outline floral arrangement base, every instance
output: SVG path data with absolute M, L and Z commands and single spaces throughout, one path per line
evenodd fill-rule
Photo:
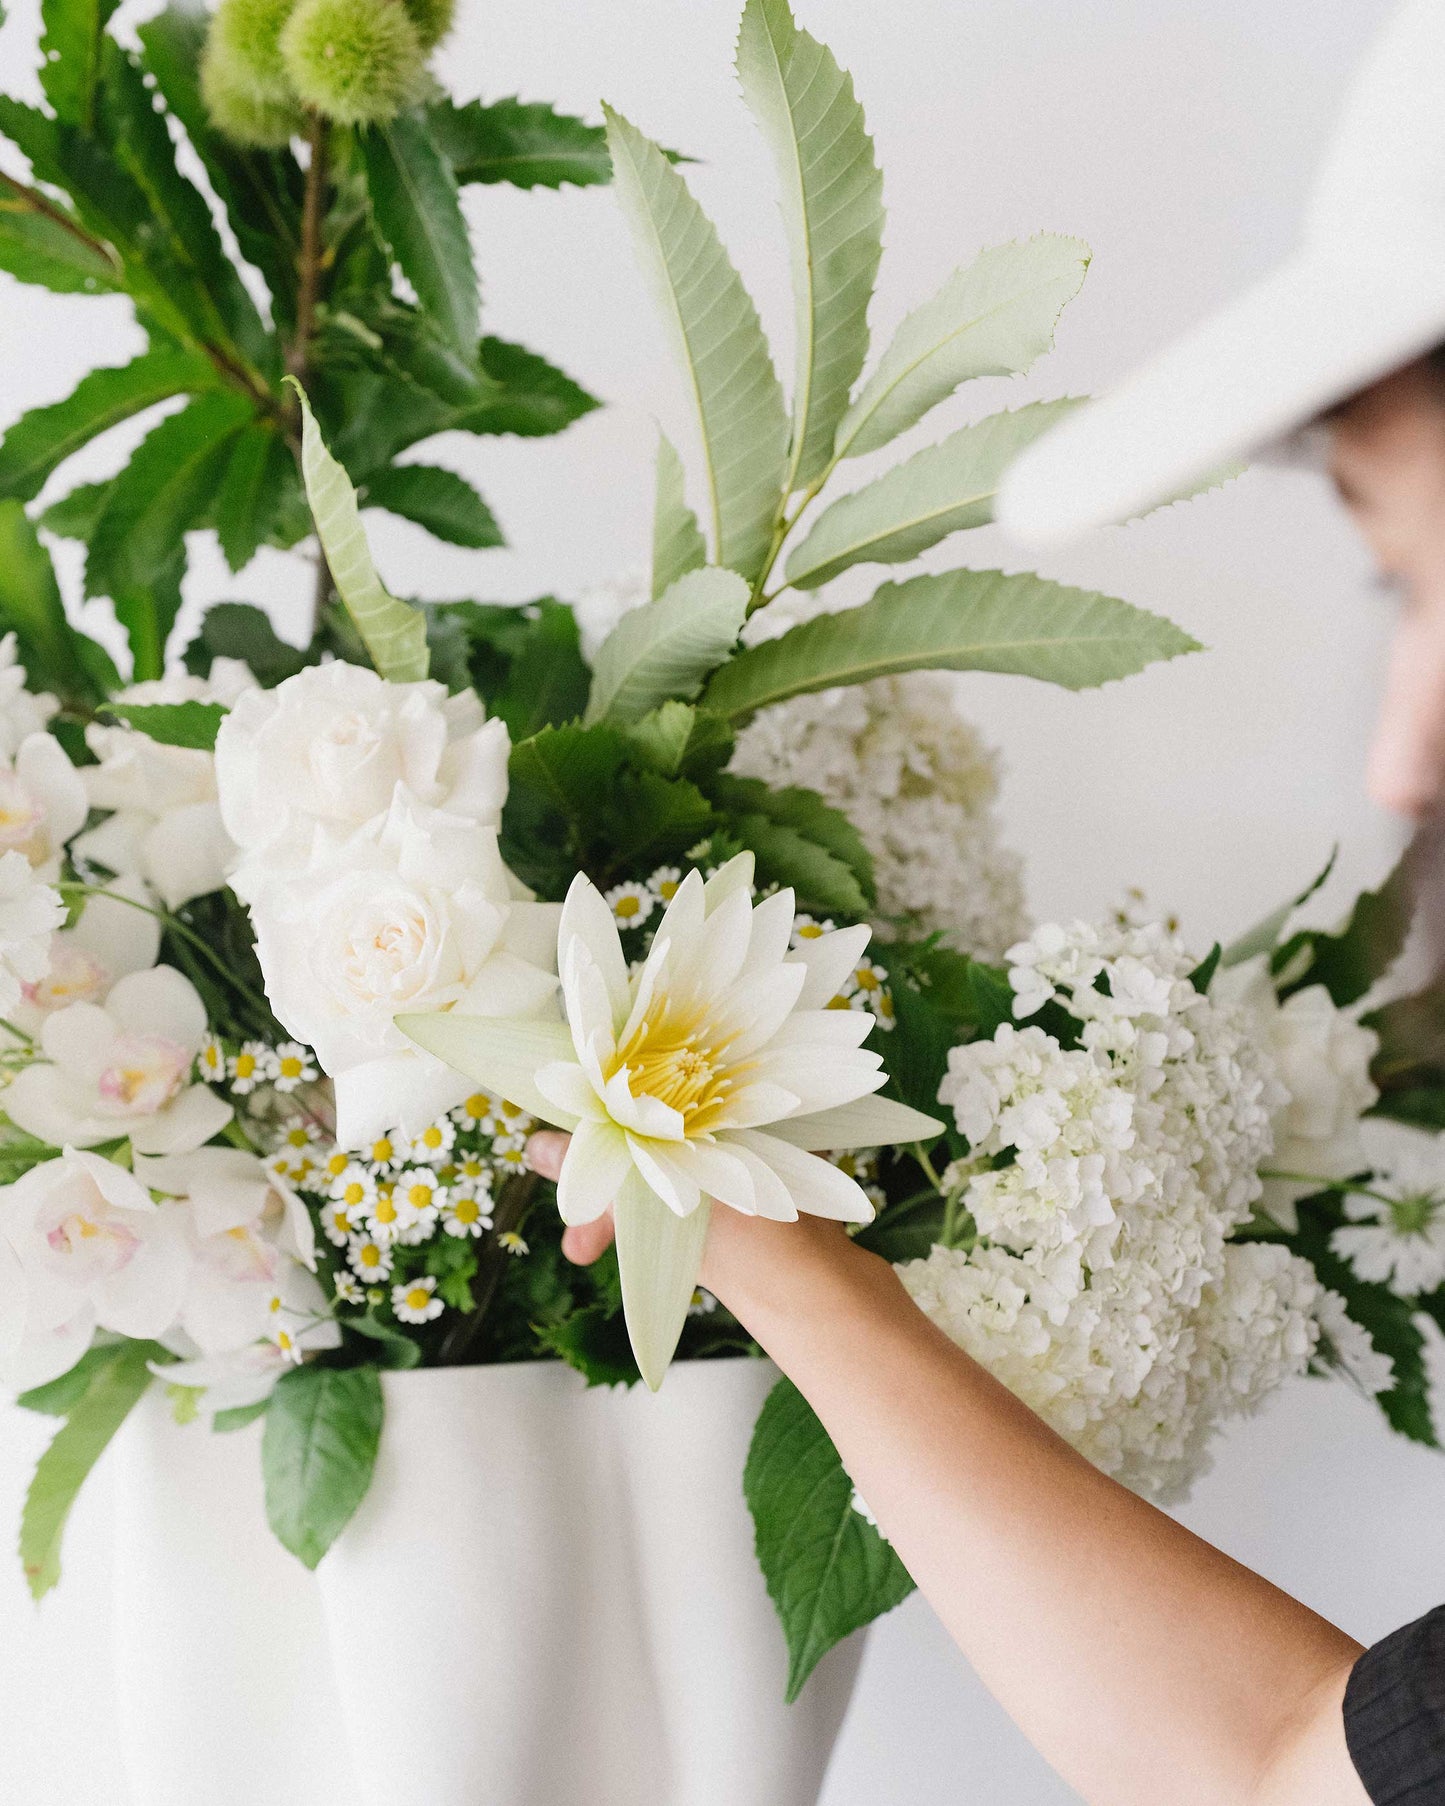
M 201 1440 L 143 1412 L 121 1438 L 117 1648 L 132 1789 L 149 1806 L 255 1806 L 281 1763 L 314 1806 L 419 1799 L 432 1806 L 637 1806 L 814 1806 L 857 1675 L 861 1635 L 829 1652 L 794 1705 L 784 1704 L 785 1642 L 759 1573 L 740 1478 L 753 1426 L 777 1372 L 767 1361 L 735 1359 L 676 1364 L 659 1395 L 591 1388 L 557 1362 L 414 1370 L 385 1376 L 387 1431 L 370 1493 L 311 1581 L 274 1552 L 275 1588 L 255 1550 L 230 1547 L 237 1518 L 260 1527 L 254 1501 L 231 1490 L 239 1466 L 256 1486 L 251 1432 Z M 299 1670 L 323 1647 L 320 1619 L 330 1636 L 332 1711 L 318 1710 L 318 1674 Z M 238 1716 L 260 1734 L 237 1744 Z M 170 1457 L 201 1446 L 204 1461 Z

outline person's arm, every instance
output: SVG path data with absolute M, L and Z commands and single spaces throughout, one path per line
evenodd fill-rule
M 1340 1702 L 1360 1645 L 1091 1467 L 918 1311 L 889 1266 L 814 1218 L 782 1225 L 715 1211 L 702 1278 L 804 1393 L 832 1436 L 849 1473 L 918 1585 L 980 1676 L 1040 1751 L 1092 1806 L 1367 1806 L 1346 1747 Z M 609 1233 L 602 1223 L 570 1231 L 564 1245 L 573 1259 L 595 1259 Z

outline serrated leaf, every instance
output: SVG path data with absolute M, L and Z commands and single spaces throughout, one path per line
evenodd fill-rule
M 816 792 L 796 787 L 771 788 L 760 780 L 724 774 L 715 779 L 711 792 L 719 806 L 736 814 L 755 813 L 791 829 L 818 845 L 851 871 L 866 905 L 874 902 L 874 871 L 872 857 L 851 821 Z
M 1081 402 L 1072 398 L 1032 404 L 973 424 L 924 449 L 862 489 L 838 499 L 819 515 L 805 539 L 792 550 L 785 570 L 788 583 L 799 590 L 819 587 L 846 569 L 863 563 L 906 563 L 955 532 L 989 524 L 1000 478 L 1016 454 Z
M 745 1469 L 744 1490 L 755 1525 L 757 1556 L 787 1639 L 789 1654 L 787 1700 L 795 1700 L 819 1659 L 843 1638 L 898 1605 L 915 1586 L 893 1549 L 852 1505 L 854 1488 L 823 1426 L 792 1382 L 783 1378 L 768 1397 L 756 1426 Z
M 712 225 L 663 151 L 612 109 L 604 107 L 619 199 L 632 232 L 640 264 L 675 345 L 697 407 L 710 502 L 715 562 L 753 580 L 766 558 L 782 497 L 788 430 L 782 393 L 755 308 Z
M 731 653 L 746 616 L 749 594 L 747 583 L 734 571 L 710 567 L 684 575 L 660 598 L 624 615 L 603 643 L 594 662 L 591 696 L 585 720 L 590 724 L 605 720 L 620 724 L 637 721 L 668 698 L 694 698 L 709 673 Z
M 66 1421 L 40 1459 L 26 1495 L 21 1524 L 19 1552 L 31 1596 L 39 1601 L 60 1578 L 60 1549 L 66 1523 L 82 1485 L 122 1423 L 151 1383 L 148 1361 L 166 1354 L 156 1343 L 126 1341 L 107 1351 L 111 1358 L 92 1366 L 83 1395 L 69 1407 Z
M 313 1570 L 356 1511 L 370 1484 L 380 1440 L 384 1407 L 379 1375 L 374 1366 L 339 1369 L 310 1365 L 285 1374 L 275 1387 L 267 1413 L 261 1451 L 268 1521 L 281 1544 Z
M 155 427 L 137 447 L 125 469 L 113 480 L 90 542 L 86 570 L 86 594 L 118 597 L 155 583 L 173 562 L 185 535 L 208 514 L 237 435 L 255 418 L 250 402 L 232 392 L 203 393 Z
M 246 663 L 262 687 L 270 688 L 296 673 L 309 662 L 305 652 L 280 639 L 265 612 L 253 605 L 241 603 L 216 603 L 203 616 L 197 636 L 186 649 L 184 660 L 187 669 L 200 676 L 206 676 L 215 657 L 236 658 Z
M 549 727 L 579 719 L 586 707 L 592 675 L 582 655 L 576 618 L 568 607 L 550 599 L 543 599 L 512 655 L 509 672 L 489 702 L 489 712 L 505 722 L 514 745 Z
M 446 422 L 447 428 L 477 434 L 508 434 L 527 437 L 554 435 L 600 405 L 587 391 L 539 354 L 496 337 L 482 339 L 477 361 L 482 374 L 494 386 L 484 391 L 478 400 L 459 408 Z
M 38 514 L 37 524 L 53 535 L 62 538 L 88 540 L 93 533 L 108 496 L 111 480 L 79 485 Z
M 868 901 L 852 869 L 835 855 L 793 827 L 777 822 L 762 814 L 751 813 L 731 818 L 727 824 L 729 832 L 756 856 L 759 882 L 792 887 L 802 905 L 821 913 L 857 919 L 868 915 Z
M 1403 950 L 1414 914 L 1416 872 L 1408 855 L 1402 858 L 1377 890 L 1360 894 L 1346 923 L 1337 934 L 1316 930 L 1301 930 L 1273 952 L 1270 969 L 1277 974 L 1291 973 L 1289 982 L 1281 985 L 1282 997 L 1309 986 L 1323 985 L 1337 1006 L 1343 1008 L 1363 997 L 1397 960 Z
M 681 851 L 707 834 L 715 823 L 713 807 L 697 786 L 687 779 L 663 777 L 652 771 L 623 770 L 619 775 L 609 809 L 593 826 L 593 839 L 611 868 L 625 872 L 648 855 L 655 859 Z
M 830 461 L 837 428 L 868 353 L 867 313 L 881 256 L 884 217 L 881 175 L 850 76 L 840 70 L 830 51 L 795 24 L 787 0 L 747 0 L 737 46 L 737 67 L 744 95 L 761 128 L 777 167 L 792 263 L 797 347 L 792 445 L 786 489 L 802 488 L 822 473 Z
M 141 704 L 112 702 L 105 705 L 105 713 L 118 718 L 157 743 L 210 751 L 214 748 L 220 725 L 228 711 L 222 704 L 188 701 L 177 704 Z
M 1283 930 L 1292 914 L 1319 891 L 1332 873 L 1336 863 L 1339 849 L 1337 844 L 1322 870 L 1302 892 L 1279 907 L 1224 949 L 1221 963 L 1227 967 L 1242 963 L 1261 954 L 1272 954 Z
M 660 434 L 657 453 L 652 555 L 651 597 L 654 601 L 682 577 L 703 566 L 706 561 L 706 547 L 696 516 L 686 501 L 684 468 L 677 452 L 665 435 Z
M 75 686 L 73 640 L 51 561 L 18 500 L 0 501 L 0 632 L 15 631 L 31 682 L 38 687 L 53 688 L 62 693 L 72 692 Z
M 21 281 L 61 293 L 100 293 L 120 288 L 119 270 L 107 253 L 57 207 L 53 214 L 38 211 L 0 175 L 0 269 Z
M 376 573 L 360 518 L 356 493 L 343 467 L 328 451 L 302 388 L 294 383 L 302 407 L 303 435 L 302 463 L 307 495 L 335 586 L 380 675 L 393 682 L 421 681 L 429 673 L 425 618 L 420 611 L 388 595 Z
M 963 570 L 886 585 L 861 607 L 808 620 L 777 639 L 743 651 L 714 675 L 703 695 L 704 704 L 736 721 L 787 697 L 917 669 L 985 670 L 1032 677 L 1077 691 L 1136 673 L 1151 663 L 1199 649 L 1197 642 L 1165 619 L 1108 596 L 1056 584 L 1035 575 Z
M 230 570 L 235 574 L 245 568 L 271 534 L 287 494 L 295 480 L 295 461 L 288 445 L 271 424 L 258 422 L 245 428 L 233 442 L 216 499 L 215 522 L 218 538 Z
M 0 444 L 0 495 L 29 500 L 38 494 L 53 470 L 97 436 L 155 404 L 181 394 L 216 389 L 214 366 L 199 355 L 170 346 L 145 352 L 124 366 L 93 369 L 64 400 L 27 411 L 9 428 Z
M 439 467 L 415 464 L 389 466 L 375 473 L 367 482 L 364 506 L 381 508 L 417 523 L 444 541 L 476 549 L 505 545 L 504 537 L 490 509 L 471 484 L 455 472 Z
M 427 116 L 435 142 L 451 162 L 458 183 L 507 183 L 520 187 L 602 184 L 612 179 L 605 129 L 560 112 L 547 103 L 525 103 L 511 96 L 491 103 L 476 100 L 463 104 L 443 100 L 428 108 Z
M 404 112 L 388 123 L 377 125 L 359 135 L 373 215 L 378 228 L 425 311 L 459 353 L 468 358 L 476 357 L 479 333 L 478 288 L 470 241 L 452 168 L 432 138 L 422 114 Z
M 116 9 L 118 0 L 42 0 L 41 13 L 44 28 L 40 40 L 41 61 L 40 78 L 43 90 L 57 118 L 86 131 L 93 130 L 96 88 L 100 77 L 102 40 L 106 24 Z
M 909 315 L 839 425 L 835 453 L 838 458 L 858 456 L 885 445 L 916 422 L 964 382 L 981 376 L 1021 374 L 1050 346 L 1059 314 L 1082 284 L 1090 254 L 1081 240 L 1045 233 L 1029 240 L 992 247 L 950 278 L 936 296 Z
M 601 1304 L 594 1304 L 577 1311 L 557 1323 L 538 1326 L 537 1333 L 539 1341 L 584 1376 L 589 1387 L 636 1384 L 641 1378 L 628 1338 L 624 1319 Z

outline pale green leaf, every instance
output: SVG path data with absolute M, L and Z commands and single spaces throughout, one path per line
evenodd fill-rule
M 266 1414 L 262 1446 L 262 1465 L 268 1522 L 279 1541 L 307 1567 L 314 1569 L 354 1514 L 370 1485 L 380 1440 L 384 1408 L 379 1373 L 372 1365 L 343 1369 L 307 1365 L 284 1375 L 272 1394 Z
M 576 1055 L 569 1031 L 559 1020 L 484 1018 L 447 1011 L 433 1014 L 397 1016 L 397 1025 L 413 1042 L 477 1084 L 519 1104 L 534 1115 L 570 1132 L 577 1120 L 546 1098 L 535 1085 L 535 1072 L 552 1061 L 575 1061 Z
M 470 360 L 476 358 L 479 332 L 478 286 L 467 227 L 460 206 L 456 178 L 420 114 L 403 112 L 388 124 L 374 126 L 360 135 L 368 192 L 376 224 L 428 316 L 457 351 Z
M 782 496 L 789 429 L 782 394 L 754 304 L 728 258 L 714 228 L 663 151 L 616 112 L 604 108 L 618 194 L 633 234 L 641 266 L 673 337 L 697 407 L 710 501 L 715 561 L 753 580 L 767 555 Z
M 939 293 L 908 316 L 840 424 L 835 448 L 838 458 L 858 456 L 882 446 L 909 428 L 965 381 L 984 376 L 1022 374 L 1051 344 L 1058 315 L 1081 286 L 1090 258 L 1081 240 L 1043 233 L 1028 240 L 992 247 L 949 279 Z
M 714 675 L 703 697 L 706 706 L 736 720 L 788 697 L 917 669 L 983 670 L 1029 676 L 1078 690 L 1131 675 L 1156 661 L 1199 649 L 1198 643 L 1166 619 L 1106 595 L 1063 586 L 1031 574 L 963 570 L 886 585 L 862 607 L 814 618 L 778 638 L 742 652 Z
M 632 1348 L 645 1383 L 654 1392 L 660 1388 L 684 1327 L 701 1266 L 711 1206 L 706 1197 L 691 1214 L 679 1217 L 651 1191 L 634 1168 L 628 1168 L 614 1207 L 617 1254 L 625 1319 Z
M 394 682 L 408 682 L 426 679 L 429 666 L 425 619 L 421 611 L 389 595 L 377 575 L 360 518 L 356 493 L 345 470 L 327 449 L 302 388 L 293 382 L 301 403 L 303 423 L 302 467 L 307 494 L 333 581 L 380 675 Z
M 786 0 L 747 0 L 738 41 L 737 66 L 743 91 L 777 163 L 793 270 L 797 351 L 788 489 L 803 487 L 819 475 L 830 461 L 836 431 L 869 349 L 867 314 L 881 255 L 884 216 L 881 174 L 850 77 L 840 69 L 828 49 L 796 26 Z
M 747 583 L 734 571 L 708 567 L 680 578 L 657 600 L 626 613 L 607 636 L 594 662 L 592 691 L 585 720 L 589 725 L 602 720 L 624 725 L 639 720 L 667 698 L 692 699 L 710 673 L 731 653 L 746 616 L 749 594 Z
M 906 563 L 954 532 L 986 525 L 993 519 L 993 503 L 1002 474 L 1020 450 L 1081 403 L 1077 399 L 1036 403 L 966 426 L 937 444 L 925 448 L 861 490 L 839 498 L 818 517 L 806 538 L 792 551 L 786 566 L 787 583 L 798 589 L 816 588 L 857 563 Z
M 657 456 L 651 587 L 652 600 L 656 600 L 681 577 L 706 564 L 706 547 L 696 516 L 686 501 L 684 468 L 677 452 L 665 435 L 660 435 Z

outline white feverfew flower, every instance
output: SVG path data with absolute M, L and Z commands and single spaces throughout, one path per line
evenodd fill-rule
M 13 1020 L 23 997 L 37 988 L 49 970 L 54 942 L 67 911 L 57 890 L 39 881 L 31 865 L 21 853 L 12 849 L 0 854 L 0 1014 Z
M 440 682 L 390 683 L 371 671 L 340 661 L 307 668 L 271 690 L 249 692 L 238 699 L 217 735 L 216 762 L 221 808 L 228 831 L 242 852 L 231 884 L 247 902 L 280 877 L 311 872 L 317 841 L 334 845 L 387 815 L 400 792 L 424 808 L 439 809 L 477 826 L 497 827 L 507 792 L 508 737 L 504 723 L 488 719 L 471 690 L 450 698 Z
M 435 1169 L 419 1166 L 403 1173 L 395 1181 L 394 1196 L 398 1212 L 398 1239 L 407 1243 L 419 1242 L 427 1238 L 435 1227 L 440 1213 L 448 1198 L 448 1188 L 441 1183 Z
M 454 1187 L 449 1190 L 442 1212 L 442 1226 L 446 1234 L 458 1239 L 476 1238 L 492 1227 L 491 1204 L 490 1194 L 484 1189 L 471 1190 Z
M 261 1041 L 246 1041 L 228 1063 L 228 1073 L 231 1089 L 239 1095 L 248 1095 L 272 1076 L 272 1051 Z
M 629 881 L 621 883 L 604 893 L 604 900 L 611 909 L 618 924 L 623 929 L 640 927 L 652 916 L 658 900 L 650 888 L 643 884 Z
M 228 1075 L 229 1062 L 222 1043 L 214 1036 L 208 1036 L 203 1043 L 197 1057 L 197 1071 L 201 1079 L 210 1084 L 215 1085 L 224 1083 Z
M 661 866 L 651 873 L 647 881 L 647 887 L 656 899 L 664 905 L 670 903 L 682 881 L 682 869 L 676 866 Z
M 333 1245 L 339 1247 L 349 1246 L 354 1238 L 365 1233 L 372 1197 L 369 1191 L 361 1200 L 355 1202 L 332 1198 L 321 1208 L 320 1217 L 323 1232 Z
M 18 1072 L 5 1094 L 5 1111 L 16 1125 L 54 1146 L 91 1146 L 124 1136 L 139 1154 L 186 1154 L 216 1136 L 231 1119 L 231 1107 L 205 1084 L 190 1082 L 194 1063 L 207 1034 L 205 1007 L 191 983 L 173 967 L 159 967 L 122 978 L 100 1004 L 76 1003 L 47 1017 L 39 1042 L 45 1059 Z
M 1322 1290 L 1314 1312 L 1320 1335 L 1318 1354 L 1322 1362 L 1341 1373 L 1367 1396 L 1374 1397 L 1391 1389 L 1395 1382 L 1394 1361 L 1376 1348 L 1367 1330 L 1349 1316 L 1345 1300 L 1332 1290 Z
M 271 1063 L 271 1081 L 277 1091 L 284 1094 L 296 1090 L 300 1085 L 315 1081 L 319 1073 L 306 1048 L 295 1042 L 285 1042 L 274 1048 Z
M 250 906 L 268 998 L 287 1031 L 309 1046 L 335 1083 L 338 1143 L 358 1149 L 398 1124 L 404 1137 L 413 1135 L 458 1103 L 473 1088 L 408 1037 L 397 1025 L 397 1016 L 455 1010 L 462 1015 L 527 1018 L 554 1007 L 556 907 L 530 901 L 500 858 L 495 829 L 431 808 L 399 791 L 391 810 L 373 827 L 338 844 L 317 840 L 306 872 L 262 889 Z
M 365 1294 L 362 1287 L 352 1274 L 338 1270 L 333 1279 L 333 1295 L 336 1302 L 354 1306 L 361 1306 L 365 1300 Z
M 363 1284 L 373 1285 L 388 1278 L 391 1272 L 393 1257 L 390 1244 L 371 1234 L 360 1234 L 353 1238 L 348 1248 L 348 1263 Z
M 1025 923 L 1021 861 L 1003 845 L 995 807 L 998 791 L 997 758 L 957 714 L 950 682 L 934 673 L 915 673 L 793 699 L 760 712 L 740 736 L 730 769 L 778 788 L 799 785 L 815 790 L 850 819 L 874 859 L 880 933 L 940 934 L 960 951 L 994 959 L 1020 935 Z
M 435 1320 L 444 1310 L 443 1300 L 436 1296 L 436 1279 L 430 1276 L 420 1276 L 392 1287 L 391 1298 L 392 1308 L 399 1321 L 411 1325 L 422 1325 Z
M 409 1155 L 412 1160 L 432 1165 L 438 1165 L 445 1161 L 456 1143 L 456 1125 L 445 1115 L 428 1125 L 410 1140 Z
M 30 735 L 44 732 L 59 707 L 57 699 L 48 693 L 30 691 L 26 688 L 27 672 L 18 661 L 18 643 L 16 634 L 12 631 L 0 638 L 0 758 L 13 759 L 21 743 Z

